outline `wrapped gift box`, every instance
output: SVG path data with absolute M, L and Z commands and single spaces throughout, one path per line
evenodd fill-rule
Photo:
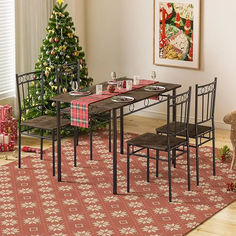
M 16 118 L 13 118 L 12 115 L 12 107 L 9 105 L 0 105 L 0 152 L 11 151 L 14 149 L 15 144 L 17 137 L 17 122 Z

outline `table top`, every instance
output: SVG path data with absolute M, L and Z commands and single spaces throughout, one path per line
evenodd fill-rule
M 181 87 L 181 85 L 177 84 L 168 83 L 162 82 L 155 83 L 159 86 L 164 86 L 166 89 L 162 91 L 146 91 L 145 92 L 144 87 L 122 93 L 123 94 L 121 95 L 134 97 L 134 101 L 130 102 L 125 102 L 119 103 L 111 101 L 111 98 L 106 99 L 93 103 L 89 105 L 89 113 L 92 114 L 98 114 L 109 111 L 113 109 L 118 109 L 128 105 L 129 104 L 135 103 L 142 100 L 150 98 L 157 95 L 160 95 L 167 92 Z M 58 102 L 70 103 L 73 100 L 79 99 L 79 96 L 72 96 L 68 93 L 62 94 L 62 93 L 55 96 L 50 100 Z M 96 85 L 90 87 L 89 92 L 90 90 L 93 94 L 96 93 Z M 105 83 L 103 83 L 104 87 L 108 85 L 106 81 Z M 114 96 L 116 95 L 114 92 Z

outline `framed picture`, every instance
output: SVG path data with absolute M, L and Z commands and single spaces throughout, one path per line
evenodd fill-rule
M 154 0 L 154 24 L 153 57 L 153 64 L 157 65 L 187 68 L 199 69 L 200 27 L 200 0 Z

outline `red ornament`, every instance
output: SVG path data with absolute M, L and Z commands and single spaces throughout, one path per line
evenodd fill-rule
M 40 149 L 28 147 L 29 146 L 24 146 L 22 149 L 22 151 L 27 152 L 32 152 L 40 154 L 41 153 Z
M 55 51 L 53 49 L 51 52 L 51 55 L 54 55 L 55 53 Z
M 59 38 L 55 38 L 54 40 L 56 43 L 59 42 Z

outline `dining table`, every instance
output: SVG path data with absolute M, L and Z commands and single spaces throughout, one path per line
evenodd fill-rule
M 139 111 L 143 110 L 161 103 L 165 101 L 164 97 L 167 94 L 171 93 L 170 96 L 176 96 L 176 90 L 182 86 L 180 84 L 168 83 L 167 82 L 153 81 L 152 85 L 164 87 L 164 90 L 156 91 L 149 91 L 145 90 L 145 86 L 132 90 L 125 91 L 122 95 L 134 98 L 132 101 L 124 102 L 114 102 L 111 98 L 107 98 L 90 104 L 88 112 L 89 114 L 89 119 L 91 119 L 107 112 L 111 114 L 110 118 L 112 122 L 112 128 L 113 132 L 112 136 L 113 144 L 112 152 L 113 160 L 113 194 L 117 194 L 117 127 L 117 119 L 120 119 L 120 153 L 123 154 L 124 152 L 124 117 Z M 52 101 L 56 102 L 57 130 L 57 172 L 58 181 L 61 182 L 62 180 L 62 168 L 61 161 L 62 163 L 61 148 L 61 103 L 66 103 L 70 104 L 74 100 L 79 98 L 82 96 L 73 96 L 68 93 L 60 93 L 51 98 Z M 89 87 L 88 89 L 92 94 L 96 94 L 96 85 Z M 172 117 L 173 121 L 177 120 L 176 119 L 176 111 L 173 106 Z M 103 90 L 106 90 L 108 82 L 99 83 L 103 85 Z M 119 80 L 133 80 L 130 78 L 125 78 L 127 77 L 118 79 Z M 118 95 L 114 93 L 114 96 Z

